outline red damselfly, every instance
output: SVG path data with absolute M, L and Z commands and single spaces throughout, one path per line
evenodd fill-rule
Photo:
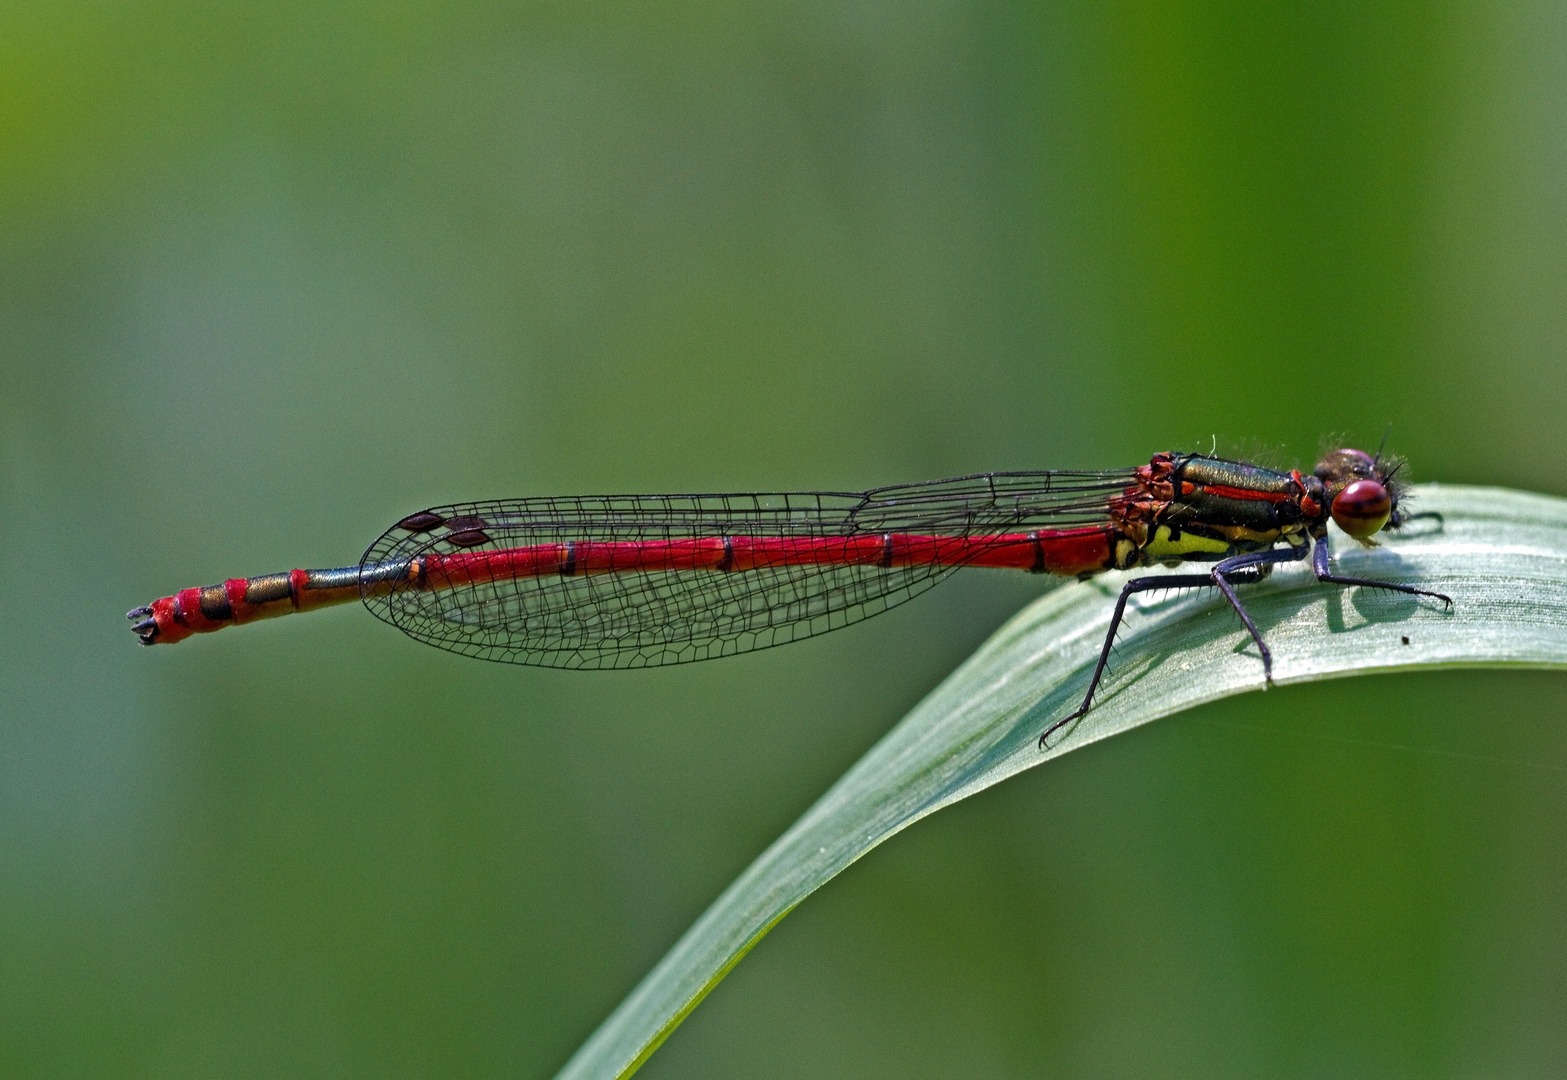
M 184 590 L 128 613 L 143 644 L 169 643 L 234 624 L 355 600 L 412 637 L 450 651 L 496 661 L 576 669 L 637 668 L 721 657 L 799 640 L 862 620 L 912 598 L 960 567 L 991 567 L 1087 578 L 1105 571 L 1200 561 L 1213 564 L 1202 573 L 1132 578 L 1124 585 L 1081 707 L 1052 725 L 1039 740 L 1087 712 L 1098 689 L 1130 596 L 1152 589 L 1219 588 L 1255 641 L 1270 679 L 1271 652 L 1235 589 L 1265 579 L 1274 565 L 1308 558 L 1319 582 L 1386 589 L 1452 603 L 1447 596 L 1406 585 L 1337 575 L 1330 569 L 1329 519 L 1360 542 L 1403 523 L 1397 463 L 1350 448 L 1327 453 L 1311 475 L 1198 454 L 1159 453 L 1141 467 L 1112 470 L 992 473 L 850 493 L 821 492 L 530 498 L 440 506 L 404 518 L 371 545 L 357 566 L 326 570 L 295 570 Z

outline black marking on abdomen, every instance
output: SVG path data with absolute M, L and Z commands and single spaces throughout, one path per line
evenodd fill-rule
M 199 596 L 200 613 L 207 618 L 216 621 L 233 619 L 233 612 L 225 586 L 220 584 L 201 588 Z

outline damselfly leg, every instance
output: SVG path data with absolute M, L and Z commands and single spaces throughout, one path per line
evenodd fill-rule
M 1038 744 L 1042 750 L 1051 734 L 1088 713 L 1107 666 L 1130 596 L 1142 592 L 1171 589 L 1218 587 L 1237 613 L 1258 647 L 1264 663 L 1265 675 L 1271 682 L 1271 655 L 1260 632 L 1235 591 L 1234 586 L 1261 582 L 1275 564 L 1301 560 L 1308 552 L 1303 546 L 1249 553 L 1220 560 L 1207 575 L 1168 575 L 1137 578 L 1125 583 L 1117 603 L 1089 686 L 1080 708 L 1049 726 L 1039 737 Z
M 1453 602 L 1447 595 L 1396 583 L 1356 577 L 1335 575 L 1331 572 L 1329 539 L 1325 536 L 1317 541 L 1313 555 L 1313 570 L 1317 580 L 1322 583 L 1385 589 L 1412 595 L 1429 597 L 1440 600 L 1450 609 Z
M 1273 565 L 1302 560 L 1307 554 L 1307 547 L 1302 546 L 1237 555 L 1217 562 L 1209 575 L 1175 575 L 1132 579 L 1122 590 L 1085 698 L 1077 710 L 1052 724 L 1039 736 L 1038 745 L 1044 749 L 1049 736 L 1088 713 L 1107 666 L 1130 595 L 1165 588 L 1216 587 L 1222 592 L 1257 645 L 1264 667 L 1265 681 L 1271 685 L 1271 651 L 1235 590 L 1235 586 L 1260 582 Z M 1330 567 L 1331 550 L 1329 538 L 1325 535 L 1315 541 L 1311 551 L 1313 571 L 1319 583 L 1384 589 L 1441 600 L 1449 608 L 1452 600 L 1444 594 L 1392 582 L 1333 574 Z

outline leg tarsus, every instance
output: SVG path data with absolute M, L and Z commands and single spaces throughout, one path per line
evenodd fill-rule
M 1330 565 L 1331 548 L 1328 537 L 1324 536 L 1316 541 L 1313 553 L 1313 571 L 1319 583 L 1378 588 L 1418 596 L 1424 596 L 1440 600 L 1450 609 L 1454 602 L 1447 595 L 1392 582 L 1337 575 L 1332 572 Z
M 1038 747 L 1042 752 L 1046 747 L 1046 742 L 1050 736 L 1059 729 L 1080 718 L 1088 712 L 1088 705 L 1081 706 L 1072 713 L 1050 725 L 1040 736 L 1038 740 Z
M 1343 586 L 1357 586 L 1395 591 L 1411 595 L 1427 597 L 1440 600 L 1450 609 L 1454 604 L 1449 596 L 1437 592 L 1419 589 L 1401 584 L 1370 579 L 1331 575 L 1318 576 L 1318 581 L 1325 584 L 1335 584 Z

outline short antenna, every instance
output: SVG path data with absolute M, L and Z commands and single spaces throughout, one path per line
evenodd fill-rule
M 1379 462 L 1391 431 L 1392 424 L 1390 422 L 1385 429 L 1377 453 L 1373 459 L 1373 467 L 1375 468 Z

